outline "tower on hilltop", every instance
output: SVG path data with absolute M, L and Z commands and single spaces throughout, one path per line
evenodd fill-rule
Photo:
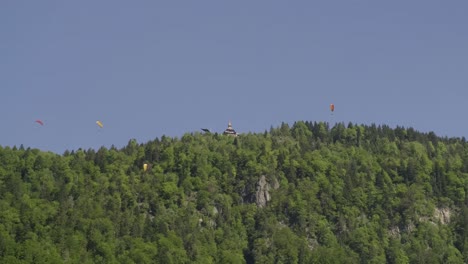
M 225 135 L 233 136 L 236 137 L 237 135 L 237 133 L 232 127 L 231 121 L 228 122 L 228 128 L 222 133 Z

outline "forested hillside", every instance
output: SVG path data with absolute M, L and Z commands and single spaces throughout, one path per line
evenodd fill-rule
M 62 155 L 21 147 L 0 147 L 0 263 L 274 263 L 468 263 L 468 212 L 466 195 L 468 179 L 468 145 L 463 138 L 441 138 L 432 133 L 424 133 L 408 128 L 371 125 L 339 124 L 329 127 L 327 123 L 301 122 L 286 124 L 258 134 L 241 134 L 237 137 L 205 133 L 188 133 L 180 138 L 162 136 L 142 145 L 131 139 L 126 147 L 67 151 Z M 147 170 L 142 169 L 145 163 L 149 165 Z

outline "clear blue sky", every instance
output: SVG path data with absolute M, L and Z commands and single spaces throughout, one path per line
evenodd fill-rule
M 37 1 L 5 0 L 0 3 L 0 92 L 1 146 L 25 146 L 62 153 L 67 149 L 108 147 L 113 144 L 121 148 L 133 137 L 141 144 L 163 135 L 178 136 L 206 127 L 222 133 L 230 119 L 238 132 L 261 132 L 284 122 L 292 123 L 298 120 L 387 124 L 393 127 L 400 125 L 426 132 L 432 131 L 441 136 L 468 137 L 467 103 L 468 96 L 468 0 L 442 1 L 308 1 L 149 1 L 91 0 L 69 1 Z M 337 107 L 332 117 L 329 111 L 330 102 Z M 98 129 L 95 120 L 103 121 L 104 129 Z M 43 119 L 44 127 L 33 122 L 37 119 Z

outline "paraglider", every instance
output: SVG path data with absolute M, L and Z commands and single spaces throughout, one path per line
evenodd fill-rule
M 335 107 L 334 104 L 330 104 L 330 111 L 333 112 L 334 112 Z
M 201 130 L 207 133 L 211 133 L 211 131 L 210 130 L 206 128 L 202 128 Z
M 101 128 L 103 128 L 103 125 L 101 121 L 96 121 L 96 124 Z
M 38 119 L 39 120 L 36 120 L 34 121 L 42 126 L 44 125 L 43 121 Z

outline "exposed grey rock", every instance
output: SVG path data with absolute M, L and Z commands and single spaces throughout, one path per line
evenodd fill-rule
M 399 238 L 400 236 L 400 230 L 398 226 L 393 226 L 395 227 L 390 228 L 389 233 L 390 237 L 395 238 Z
M 434 218 L 439 221 L 440 221 L 440 223 L 445 225 L 450 223 L 451 213 L 451 212 L 450 208 L 445 207 L 443 208 L 436 208 L 434 214 Z
M 257 182 L 256 202 L 257 206 L 260 207 L 265 207 L 268 201 L 270 201 L 271 198 L 269 192 L 269 191 L 271 187 L 270 185 L 266 180 L 265 174 L 260 177 L 258 184 Z

